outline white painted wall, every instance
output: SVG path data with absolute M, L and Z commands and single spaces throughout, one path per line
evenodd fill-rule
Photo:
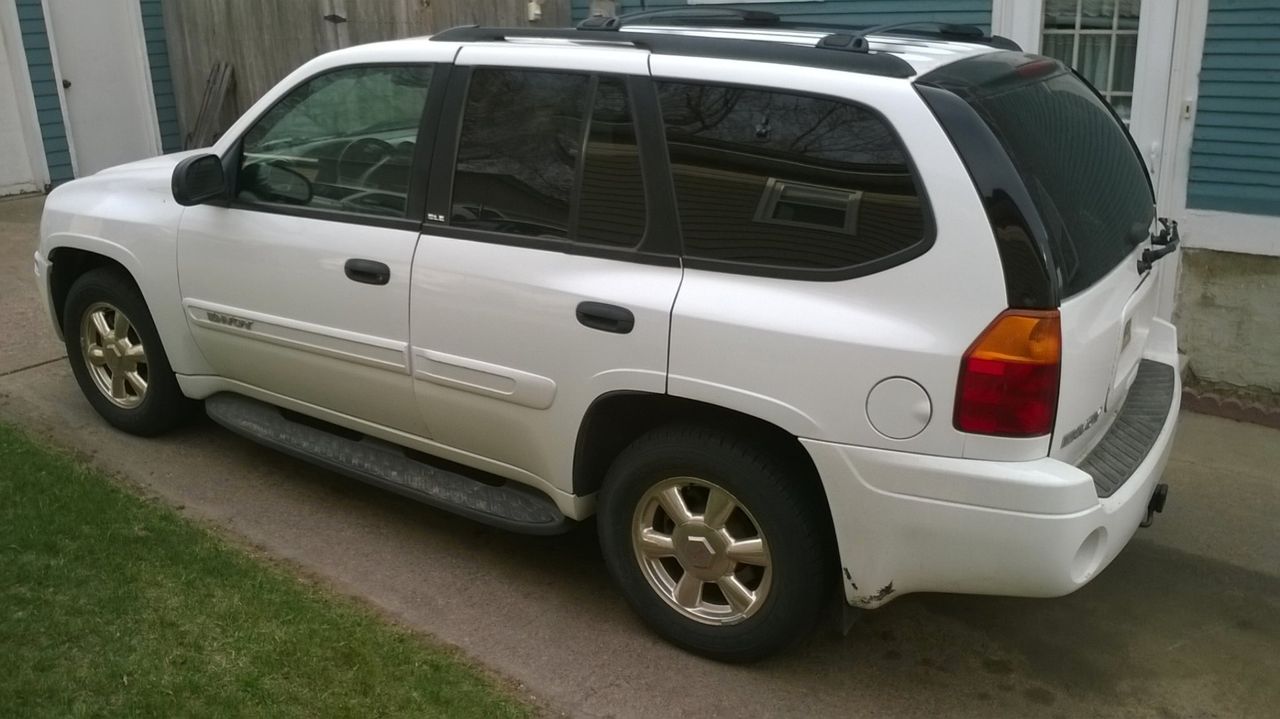
M 10 56 L 4 35 L 0 32 L 0 196 L 38 190 L 24 131 L 21 112 L 22 102 L 30 102 L 28 93 L 19 94 L 15 77 L 20 74 Z

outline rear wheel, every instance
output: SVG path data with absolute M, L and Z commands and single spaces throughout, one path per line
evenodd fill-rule
M 186 416 L 192 403 L 183 396 L 171 369 L 145 302 L 133 282 L 117 270 L 104 268 L 91 271 L 78 278 L 69 289 L 63 317 L 63 331 L 69 361 L 80 388 L 96 411 L 114 426 L 127 432 L 147 436 L 157 434 L 171 427 Z
M 707 428 L 678 426 L 658 429 L 638 439 L 613 463 L 600 494 L 599 529 L 606 563 L 632 606 L 652 628 L 671 642 L 698 653 L 724 661 L 752 661 L 782 649 L 809 631 L 831 595 L 831 569 L 825 505 L 810 482 L 776 458 L 729 434 Z

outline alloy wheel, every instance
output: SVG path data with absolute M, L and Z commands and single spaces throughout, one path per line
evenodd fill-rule
M 769 546 L 757 522 L 737 498 L 709 481 L 692 477 L 674 477 L 655 484 L 640 498 L 633 518 L 632 541 L 637 561 L 652 589 L 680 614 L 704 624 L 723 625 L 739 623 L 755 614 L 766 601 L 773 576 Z
M 146 349 L 132 322 L 119 308 L 103 301 L 88 306 L 82 317 L 80 332 L 82 354 L 92 380 L 104 397 L 117 406 L 126 409 L 137 407 L 145 400 L 148 384 L 148 367 Z

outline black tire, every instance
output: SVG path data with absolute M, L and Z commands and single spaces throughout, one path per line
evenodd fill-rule
M 122 272 L 113 268 L 99 268 L 85 273 L 74 282 L 68 292 L 62 320 L 64 339 L 69 362 L 78 384 L 91 405 L 111 425 L 128 433 L 143 436 L 154 436 L 172 428 L 188 418 L 195 403 L 183 395 L 170 366 L 146 303 L 132 279 Z M 95 383 L 85 359 L 81 331 L 81 322 L 89 309 L 100 303 L 106 303 L 117 308 L 128 317 L 134 332 L 146 350 L 146 390 L 137 406 L 125 408 L 113 403 Z
M 836 576 L 828 510 L 820 488 L 789 464 L 752 443 L 722 430 L 690 425 L 671 425 L 646 433 L 620 454 L 608 472 L 598 500 L 598 531 L 608 569 L 631 605 L 649 626 L 673 644 L 707 657 L 726 662 L 752 662 L 782 650 L 809 633 L 833 597 Z M 684 615 L 651 585 L 636 554 L 632 533 L 638 507 L 651 487 L 675 477 L 691 477 L 711 483 L 728 492 L 750 516 L 767 542 L 771 559 L 772 580 L 758 610 L 734 624 L 710 625 Z

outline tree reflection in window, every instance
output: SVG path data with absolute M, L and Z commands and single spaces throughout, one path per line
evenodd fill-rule
M 454 179 L 452 225 L 543 238 L 567 238 L 569 233 L 571 199 L 582 139 L 581 131 L 590 77 L 578 74 L 480 69 L 473 72 L 466 105 Z

